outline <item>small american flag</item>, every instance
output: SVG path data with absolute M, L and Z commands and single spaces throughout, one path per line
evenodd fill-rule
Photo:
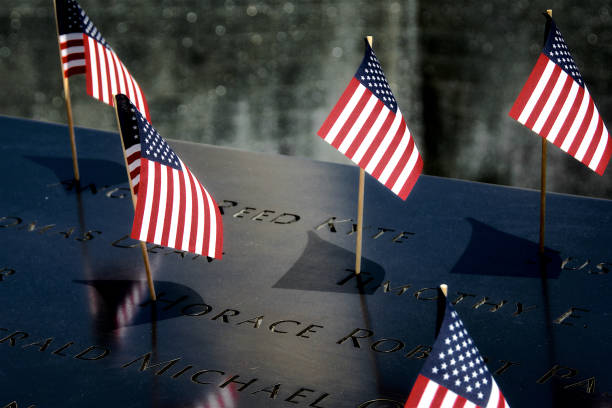
M 146 118 L 150 120 L 148 107 L 143 94 L 138 84 L 89 18 L 85 12 L 75 0 L 56 0 L 56 14 L 62 62 L 63 75 L 67 78 L 76 74 L 86 73 L 87 93 L 91 96 L 110 105 L 114 104 L 113 95 L 120 93 L 126 94 L 135 103 L 139 110 L 146 113 Z
M 221 216 L 216 202 L 166 142 L 124 94 L 117 97 L 117 111 L 127 157 L 132 159 L 129 169 L 131 179 L 138 186 L 137 201 L 133 226 L 131 234 L 132 238 L 219 259 L 222 257 L 223 230 Z
M 319 136 L 333 146 L 400 197 L 405 200 L 409 194 L 422 170 L 423 162 L 395 100 L 376 55 L 366 39 L 365 44 L 365 56 L 355 75 L 318 132 Z
M 606 128 L 576 66 L 563 37 L 552 18 L 547 15 L 547 36 L 544 48 L 532 72 L 509 113 L 511 117 L 571 155 L 602 176 L 612 154 L 612 145 Z
M 465 408 L 510 408 L 485 364 L 474 342 L 468 333 L 454 308 L 447 300 L 445 314 L 439 334 L 407 400 L 404 408 L 438 408 L 442 407 Z

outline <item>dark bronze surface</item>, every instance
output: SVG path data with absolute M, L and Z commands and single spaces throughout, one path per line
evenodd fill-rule
M 67 131 L 64 126 L 0 117 L 2 136 L 0 238 L 0 407 L 187 407 L 191 408 L 264 407 L 402 407 L 435 335 L 438 284 L 449 284 L 449 295 L 512 407 L 612 407 L 610 302 L 612 257 L 612 201 L 553 194 L 548 195 L 547 260 L 543 267 L 537 258 L 538 192 L 424 176 L 404 203 L 370 177 L 366 179 L 364 249 L 364 272 L 359 280 L 351 276 L 354 258 L 357 168 L 348 166 L 171 141 L 171 145 L 223 207 L 225 256 L 220 262 L 148 245 L 159 300 L 155 306 L 149 300 L 140 251 L 129 235 L 133 213 L 117 134 L 81 129 L 76 130 L 82 181 L 79 187 L 70 182 L 72 173 Z

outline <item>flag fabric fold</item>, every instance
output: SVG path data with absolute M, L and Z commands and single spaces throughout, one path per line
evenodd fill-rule
M 423 169 L 423 162 L 405 121 L 400 111 L 378 60 L 372 48 L 366 39 L 365 44 L 365 54 L 361 64 L 348 86 L 317 133 L 322 138 L 405 201 Z
M 137 197 L 131 238 L 219 259 L 222 258 L 223 232 L 221 215 L 215 200 L 130 100 L 124 94 L 117 97 L 117 112 L 126 154 L 129 175 Z
M 603 175 L 612 154 L 612 145 L 608 132 L 561 33 L 552 18 L 547 15 L 547 31 L 545 45 L 534 68 L 509 113 L 511 117 L 572 156 L 600 175 Z
M 439 334 L 407 400 L 404 408 L 509 408 L 508 404 L 488 369 L 473 340 L 469 335 L 453 306 L 446 299 L 446 308 Z
M 127 95 L 150 122 L 149 110 L 145 97 L 139 85 L 87 15 L 76 0 L 55 0 L 55 6 L 63 73 L 66 78 L 76 74 L 86 74 L 87 93 L 92 97 L 112 106 L 114 102 L 113 96 L 120 93 Z

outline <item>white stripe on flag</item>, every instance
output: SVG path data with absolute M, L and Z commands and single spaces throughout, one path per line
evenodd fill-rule
M 161 244 L 162 236 L 164 230 L 165 218 L 167 196 L 168 188 L 167 167 L 162 164 L 160 175 L 160 191 L 158 195 L 159 198 L 158 207 L 157 223 L 155 228 L 154 243 Z
M 331 144 L 335 139 L 354 109 L 360 99 L 366 88 L 360 83 L 351 97 L 348 103 L 345 105 L 343 110 L 328 133 L 325 137 L 325 141 Z
M 393 187 L 392 186 L 392 191 L 398 194 L 401 190 L 409 177 L 410 177 L 418 160 L 419 154 L 415 144 L 413 144 L 413 149 L 411 153 L 410 157 L 395 183 Z
M 139 86 L 135 79 L 132 76 L 132 78 L 136 92 L 138 103 L 138 107 L 145 117 L 147 116 L 143 97 Z
M 95 42 L 98 52 L 100 72 L 101 94 L 102 97 L 101 100 L 110 105 L 110 100 L 108 94 L 107 67 L 105 56 L 105 51 L 106 47 L 102 46 L 97 42 Z
M 127 70 L 127 69 L 123 63 L 121 63 L 121 67 L 124 74 L 125 80 L 127 83 L 127 91 L 128 91 L 127 95 L 129 99 L 133 102 L 134 100 L 134 91 L 131 76 Z
M 63 34 L 59 36 L 60 42 L 60 43 L 75 40 L 82 40 L 83 38 L 83 34 L 81 33 L 71 33 L 67 34 Z
M 139 167 L 140 163 L 139 164 L 140 159 L 137 159 L 128 165 L 128 168 L 131 173 L 134 169 L 135 169 Z
M 453 408 L 454 405 L 457 398 L 457 394 L 449 390 L 448 389 L 444 399 L 441 404 L 440 408 Z
M 485 408 L 497 408 L 499 401 L 499 395 L 500 395 L 498 387 L 495 381 L 493 380 L 492 380 L 490 397 Z
M 580 161 L 582 161 L 587 151 L 590 146 L 594 136 L 596 130 L 599 123 L 599 115 L 595 106 L 592 114 L 591 121 L 582 141 L 579 148 L 576 153 L 575 158 Z
M 140 145 L 141 144 L 137 143 L 126 149 L 126 157 L 128 157 L 135 153 L 135 152 L 139 152 L 141 149 Z
M 210 224 L 209 245 L 208 252 L 211 256 L 216 255 L 217 226 L 217 222 L 214 202 L 207 190 L 202 187 L 208 203 L 209 212 L 208 216 Z
M 469 401 L 466 401 L 466 402 L 463 407 L 464 408 L 476 408 L 476 404 L 473 403 Z
M 535 123 L 532 129 L 535 132 L 539 134 L 546 121 L 547 121 L 554 106 L 557 102 L 560 94 L 564 86 L 566 81 L 569 76 L 562 70 L 561 73 L 558 77 L 557 81 L 552 91 L 549 96 L 547 101 L 543 109 Z
M 417 408 L 429 408 L 434 398 L 438 388 L 438 384 L 432 380 L 428 380 L 428 382 L 419 401 Z
M 589 167 L 594 170 L 597 168 L 605 150 L 606 146 L 609 141 L 609 137 L 608 132 L 604 124 L 604 127 L 599 143 L 591 161 L 589 164 Z
M 91 75 L 91 82 L 92 94 L 95 99 L 100 99 L 99 94 L 99 86 L 97 64 L 97 59 L 96 55 L 97 51 L 97 44 L 91 37 L 87 37 L 88 41 L 90 69 Z
M 82 66 L 86 65 L 86 60 L 82 59 L 78 59 L 80 60 L 74 60 L 63 63 L 63 68 L 65 71 L 69 69 L 70 68 L 77 66 Z
M 112 102 L 112 97 L 117 94 L 116 74 L 115 69 L 115 65 L 113 59 L 113 57 L 111 51 L 106 48 L 105 47 L 106 58 L 108 69 L 111 85 L 111 92 L 110 97 L 111 95 L 111 100 Z
M 207 215 L 204 210 L 204 203 L 200 186 L 199 182 L 189 169 L 187 169 L 191 178 L 193 179 L 195 187 L 197 200 L 197 208 L 198 220 L 196 234 L 195 248 L 196 252 L 201 253 L 203 250 L 203 246 L 204 232 L 206 221 Z
M 151 161 L 147 160 L 148 180 L 149 180 L 146 191 L 145 204 L 142 221 L 140 235 L 140 241 L 146 241 L 148 233 L 150 219 L 151 221 L 152 204 L 155 199 L 154 194 L 154 181 L 157 176 L 155 173 L 155 164 Z
M 187 174 L 186 170 L 186 166 L 181 161 L 181 165 L 183 169 L 182 176 L 184 180 L 185 186 L 185 211 L 184 209 L 185 216 L 183 228 L 183 233 L 182 242 L 179 248 L 189 252 L 189 244 L 191 231 L 192 207 L 192 193 L 191 189 L 190 180 Z
M 121 62 L 116 54 L 112 51 L 111 51 L 115 66 L 116 74 L 117 72 L 118 82 L 118 89 L 120 93 L 125 94 L 127 90 L 122 70 L 121 63 Z
M 66 56 L 75 53 L 84 53 L 85 49 L 84 50 L 84 46 L 80 45 L 82 46 L 76 46 L 65 48 L 66 49 L 61 49 L 61 54 L 62 56 Z
M 175 248 L 177 247 L 176 239 L 178 222 L 180 214 L 179 213 L 180 200 L 181 200 L 180 188 L 179 171 L 173 168 L 172 170 L 173 192 L 173 202 L 171 218 L 171 223 L 169 235 L 168 240 L 168 245 Z
M 401 114 L 398 109 L 393 122 L 389 129 L 385 135 L 382 141 L 378 146 L 376 151 L 367 165 L 365 171 L 371 174 L 376 168 L 380 161 L 383 157 L 387 150 L 387 149 L 394 138 L 400 127 L 403 123 L 403 118 Z
M 140 178 L 140 174 L 136 175 L 132 180 L 132 184 L 134 188 L 139 182 Z
M 375 122 L 362 142 L 351 159 L 356 163 L 360 162 L 370 146 L 372 142 L 378 133 L 389 115 L 393 113 L 385 106 L 383 106 Z
M 338 150 L 344 154 L 347 153 L 346 152 L 353 142 L 356 136 L 362 128 L 366 120 L 369 118 L 372 111 L 376 105 L 378 98 L 372 94 L 366 105 L 352 127 L 339 147 Z
M 562 108 L 553 125 L 547 137 L 548 142 L 554 143 L 568 115 L 575 100 L 577 94 L 580 87 L 575 81 L 572 81 L 571 88 L 566 98 Z
M 539 100 L 543 91 L 549 80 L 553 70 L 556 64 L 549 60 L 545 69 L 540 78 L 536 87 L 530 97 L 521 114 L 518 119 L 521 124 L 525 124 L 532 112 L 535 106 Z
M 571 146 L 573 141 L 576 136 L 578 131 L 581 126 L 585 116 L 589 104 L 590 96 L 585 86 L 584 89 L 583 99 L 581 105 L 572 125 L 566 136 L 562 145 L 561 144 L 561 149 L 567 152 Z

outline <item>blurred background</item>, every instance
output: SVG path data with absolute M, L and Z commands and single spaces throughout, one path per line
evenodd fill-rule
M 298 0 L 80 0 L 81 5 L 139 83 L 148 100 L 153 124 L 164 137 L 330 161 L 349 162 L 315 134 L 362 61 L 364 35 L 374 35 L 374 47 L 385 71 L 400 108 L 425 160 L 425 174 L 539 189 L 540 167 L 540 138 L 510 118 L 508 112 L 531 71 L 542 48 L 545 20 L 541 13 L 550 7 L 604 120 L 612 127 L 612 79 L 609 68 L 612 57 L 612 5 L 610 1 L 446 0 L 428 1 Z M 0 114 L 66 124 L 66 119 L 52 0 L 2 0 L 0 11 Z M 612 198 L 612 168 L 602 178 L 551 144 L 548 156 L 549 191 Z M 84 75 L 70 78 L 75 123 L 79 126 L 116 131 L 114 110 L 86 95 Z

